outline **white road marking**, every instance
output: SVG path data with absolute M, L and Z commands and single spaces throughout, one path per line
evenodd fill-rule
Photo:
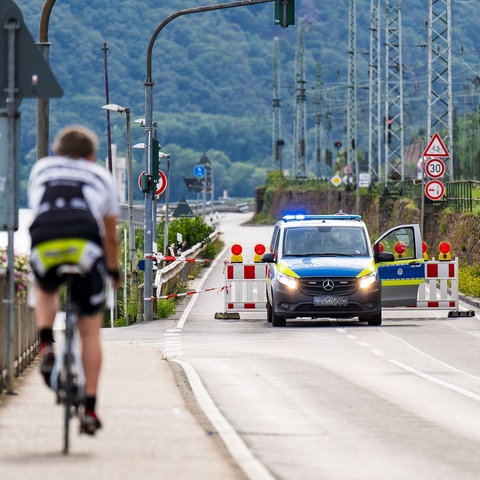
M 275 478 L 267 469 L 253 454 L 227 420 L 218 409 L 207 391 L 194 367 L 187 362 L 176 359 L 173 361 L 180 365 L 184 371 L 187 377 L 198 403 L 209 420 L 222 439 L 233 458 L 250 480 L 275 480 Z
M 435 384 L 445 387 L 460 394 L 477 401 L 480 402 L 480 395 L 470 391 L 464 388 L 442 380 L 431 375 L 414 368 L 407 365 L 402 362 L 396 360 L 390 359 L 389 362 L 404 370 L 409 372 Z

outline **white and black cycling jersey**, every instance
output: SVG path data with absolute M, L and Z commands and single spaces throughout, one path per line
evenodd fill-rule
M 48 240 L 67 238 L 82 238 L 101 245 L 101 240 L 104 234 L 103 217 L 115 217 L 119 215 L 119 209 L 118 198 L 111 174 L 103 167 L 87 160 L 54 156 L 42 158 L 34 164 L 31 171 L 28 184 L 29 207 L 33 210 L 33 216 L 34 220 L 30 229 L 32 246 Z

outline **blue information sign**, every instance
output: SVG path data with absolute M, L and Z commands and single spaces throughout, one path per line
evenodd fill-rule
M 199 178 L 204 177 L 206 171 L 204 166 L 202 165 L 198 165 L 194 167 L 194 175 Z

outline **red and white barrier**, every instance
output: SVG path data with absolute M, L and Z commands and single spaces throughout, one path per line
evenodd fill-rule
M 421 284 L 419 288 L 417 300 L 417 308 L 430 309 L 453 309 L 457 310 L 459 305 L 458 276 L 458 257 L 450 261 L 436 261 L 434 260 L 425 262 L 425 283 Z
M 225 282 L 226 288 L 224 289 L 225 295 L 225 309 L 224 313 L 216 313 L 215 318 L 239 318 L 238 312 L 243 311 L 255 311 L 266 312 L 266 289 L 265 285 L 266 273 L 266 264 L 262 263 L 246 264 L 225 262 Z

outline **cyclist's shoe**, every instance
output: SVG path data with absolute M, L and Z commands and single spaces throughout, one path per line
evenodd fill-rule
M 100 429 L 102 425 L 99 419 L 96 414 L 94 410 L 85 410 L 80 420 L 80 432 L 90 435 L 94 435 L 96 431 Z
M 42 376 L 43 376 L 44 380 L 48 387 L 51 387 L 51 375 L 52 371 L 55 361 L 55 355 L 53 347 L 51 343 L 43 343 L 40 347 L 40 357 L 41 355 L 40 370 Z

